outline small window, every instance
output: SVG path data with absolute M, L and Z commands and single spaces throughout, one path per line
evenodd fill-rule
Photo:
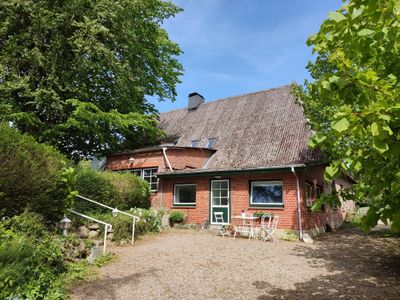
M 307 206 L 311 206 L 313 205 L 315 196 L 313 188 L 311 184 L 310 183 L 306 183 L 305 186 L 305 196 L 306 204 Z
M 176 184 L 174 187 L 174 205 L 195 205 L 196 203 L 196 185 L 194 184 Z
M 156 192 L 157 190 L 157 178 L 155 174 L 159 170 L 156 168 L 152 168 L 148 169 L 143 169 L 143 179 L 147 181 L 148 182 L 150 186 L 150 190 L 153 192 Z
M 251 185 L 250 206 L 272 206 L 283 207 L 283 187 L 281 181 L 256 181 L 252 182 L 251 181 Z
M 316 199 L 319 199 L 321 197 L 322 191 L 322 187 L 318 185 L 316 187 Z
M 199 140 L 192 140 L 191 143 L 191 147 L 197 147 L 199 143 Z
M 133 169 L 135 170 L 130 170 L 130 172 L 137 176 L 141 178 L 142 176 L 142 170 L 140 169 Z
M 213 148 L 213 146 L 214 146 L 216 142 L 216 138 L 209 138 L 207 143 L 206 148 Z

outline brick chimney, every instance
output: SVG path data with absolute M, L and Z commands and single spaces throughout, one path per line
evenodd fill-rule
M 201 103 L 204 103 L 205 100 L 203 96 L 196 92 L 192 93 L 191 92 L 188 96 L 188 109 L 189 111 L 196 110 L 198 106 L 200 106 Z

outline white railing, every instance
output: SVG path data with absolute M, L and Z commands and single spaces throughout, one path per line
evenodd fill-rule
M 88 198 L 80 195 L 76 195 L 76 197 L 87 201 L 103 207 L 111 210 L 113 215 L 113 216 L 117 216 L 118 212 L 119 213 L 132 217 L 133 220 L 132 225 L 132 233 L 131 244 L 135 243 L 134 242 L 135 226 L 137 221 L 138 222 L 140 220 L 139 217 L 133 215 L 120 210 L 116 208 L 111 207 L 104 204 Z
M 66 209 L 72 213 L 82 217 L 93 221 L 101 224 L 105 226 L 104 235 L 103 252 L 104 255 L 106 253 L 106 249 L 107 233 L 112 230 L 112 225 L 94 218 L 81 213 L 75 211 L 70 209 Z

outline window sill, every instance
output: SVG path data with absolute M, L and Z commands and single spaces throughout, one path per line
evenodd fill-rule
M 174 205 L 170 208 L 178 208 L 176 209 L 183 208 L 187 208 L 192 209 L 196 208 L 196 205 L 195 204 L 189 205 L 191 204 L 172 204 Z
M 249 209 L 284 209 L 284 205 L 272 205 L 274 206 L 270 205 L 253 205 L 249 206 Z

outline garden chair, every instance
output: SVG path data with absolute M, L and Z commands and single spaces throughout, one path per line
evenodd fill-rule
M 223 214 L 223 212 L 214 212 L 215 222 L 218 223 L 224 223 Z M 226 235 L 230 236 L 230 234 L 226 229 L 225 225 L 220 225 L 218 228 L 219 231 L 222 237 L 224 237 Z
M 262 233 L 266 231 L 266 229 L 271 227 L 271 222 L 273 218 L 273 214 L 269 213 L 265 213 L 261 216 L 261 220 L 260 225 L 258 228 L 257 237 L 261 237 L 262 240 Z
M 271 240 L 274 242 L 278 242 L 278 241 L 274 235 L 276 229 L 279 221 L 279 216 L 273 216 L 269 214 L 264 214 L 261 221 L 262 223 L 260 230 L 260 234 L 265 231 L 265 235 L 262 238 L 263 241 Z M 268 218 L 268 222 L 266 224 L 265 219 Z

